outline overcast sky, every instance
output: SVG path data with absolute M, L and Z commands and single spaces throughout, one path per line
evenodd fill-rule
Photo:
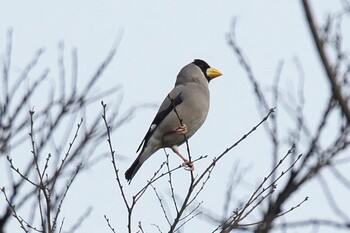
M 196 156 L 207 155 L 211 158 L 217 156 L 263 118 L 257 110 L 252 87 L 227 42 L 227 38 L 234 18 L 236 19 L 236 37 L 264 90 L 268 90 L 272 82 L 279 60 L 284 59 L 285 64 L 282 74 L 281 86 L 296 97 L 298 86 L 298 74 L 294 62 L 297 57 L 304 69 L 305 81 L 305 113 L 309 118 L 311 129 L 316 122 L 310 120 L 322 111 L 320 106 L 329 93 L 326 80 L 319 65 L 299 1 L 282 0 L 278 1 L 266 0 L 236 1 L 232 0 L 214 1 L 159 1 L 90 1 L 0 1 L 0 52 L 4 54 L 7 29 L 13 28 L 12 76 L 17 76 L 39 47 L 46 49 L 39 65 L 52 67 L 51 74 L 54 78 L 57 74 L 57 62 L 58 44 L 63 41 L 65 48 L 65 58 L 69 67 L 71 49 L 78 48 L 79 82 L 83 83 L 91 76 L 113 46 L 119 42 L 117 53 L 96 90 L 102 90 L 113 85 L 122 84 L 123 99 L 120 112 L 125 112 L 129 107 L 142 103 L 152 103 L 158 106 L 173 86 L 177 74 L 182 67 L 197 58 L 203 59 L 224 74 L 210 83 L 211 95 L 211 107 L 206 123 L 190 141 L 192 154 Z M 108 215 L 117 232 L 126 232 L 125 211 L 115 182 L 110 160 L 106 159 L 78 178 L 72 189 L 63 211 L 68 229 L 89 204 L 93 206 L 93 212 L 77 232 L 110 232 L 103 218 L 104 213 Z M 263 126 L 230 154 L 220 168 L 215 171 L 204 195 L 200 197 L 206 208 L 219 210 L 223 207 L 222 198 L 232 167 L 239 162 L 241 168 L 250 167 L 244 178 L 249 185 L 236 196 L 242 198 L 269 172 L 271 151 Z M 151 108 L 138 112 L 132 121 L 119 129 L 112 137 L 117 153 L 127 157 L 119 162 L 123 174 L 137 155 L 135 152 L 158 108 Z M 300 219 L 300 215 L 317 216 L 315 210 L 324 199 L 318 195 L 320 189 L 316 185 L 302 190 L 289 202 L 292 206 L 309 195 L 310 199 L 305 205 L 289 214 L 290 219 Z M 142 218 L 146 230 L 153 233 L 157 230 L 149 223 L 156 223 L 163 227 L 166 225 L 154 194 L 150 189 L 146 203 L 139 206 L 137 217 Z M 127 190 L 130 195 L 145 183 L 164 159 L 164 151 L 159 151 L 145 163 Z M 323 20 L 327 9 L 336 9 L 338 2 L 322 0 L 313 5 L 319 21 Z M 205 232 L 208 226 L 198 217 L 199 224 L 189 224 L 184 232 Z M 19 225 L 13 222 L 7 232 L 20 232 Z M 282 124 L 286 131 L 292 127 L 286 116 Z M 159 188 L 164 196 L 169 194 L 166 186 Z M 208 162 L 202 162 L 195 166 L 200 171 Z M 40 105 L 40 97 L 32 101 L 33 106 Z M 173 164 L 181 162 L 171 153 Z M 97 104 L 96 113 L 101 110 Z M 325 204 L 324 213 L 329 208 Z M 183 145 L 180 150 L 186 151 Z

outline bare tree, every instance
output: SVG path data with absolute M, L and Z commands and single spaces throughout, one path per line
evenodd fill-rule
M 347 28 L 342 27 L 345 18 L 350 16 L 350 2 L 342 0 L 343 7 L 339 12 L 329 15 L 323 26 L 318 26 L 312 12 L 312 8 L 307 0 L 300 0 L 301 5 L 316 48 L 316 54 L 320 59 L 330 91 L 322 109 L 322 114 L 311 120 L 317 123 L 316 129 L 311 129 L 308 123 L 311 118 L 304 113 L 305 96 L 303 88 L 304 68 L 298 58 L 294 59 L 295 68 L 299 76 L 299 87 L 297 97 L 286 94 L 280 85 L 283 77 L 284 61 L 278 62 L 270 92 L 266 92 L 254 71 L 254 65 L 248 62 L 248 57 L 237 41 L 234 22 L 228 37 L 228 43 L 251 84 L 262 120 L 253 125 L 235 142 L 225 148 L 210 161 L 207 156 L 194 157 L 191 153 L 190 145 L 185 135 L 188 161 L 206 163 L 204 169 L 197 171 L 196 176 L 191 170 L 187 174 L 187 181 L 174 179 L 183 166 L 174 166 L 170 163 L 169 156 L 164 149 L 166 159 L 140 189 L 131 194 L 126 182 L 120 174 L 120 167 L 111 134 L 115 130 L 128 119 L 134 109 L 127 115 L 116 120 L 117 111 L 107 111 L 109 105 L 102 101 L 102 120 L 97 114 L 90 125 L 86 125 L 85 116 L 79 120 L 78 113 L 86 113 L 90 104 L 95 103 L 119 89 L 115 87 L 96 96 L 90 96 L 91 89 L 113 57 L 116 47 L 112 50 L 82 92 L 78 92 L 76 86 L 77 64 L 77 55 L 73 49 L 73 80 L 71 92 L 67 92 L 62 52 L 59 57 L 60 83 L 59 95 L 51 94 L 47 106 L 39 110 L 34 109 L 29 103 L 30 98 L 44 80 L 48 79 L 48 71 L 44 70 L 40 76 L 31 84 L 23 96 L 17 91 L 35 65 L 43 52 L 39 50 L 13 86 L 9 86 L 9 78 L 11 47 L 10 41 L 5 55 L 3 74 L 3 94 L 1 98 L 0 142 L 2 159 L 8 164 L 11 180 L 10 184 L 1 188 L 6 204 L 0 219 L 0 233 L 12 215 L 24 231 L 61 232 L 64 227 L 64 219 L 60 215 L 64 200 L 73 182 L 80 171 L 89 167 L 94 159 L 85 155 L 94 153 L 96 142 L 107 139 L 106 148 L 108 148 L 116 183 L 119 193 L 119 202 L 124 208 L 126 215 L 126 222 L 124 226 L 114 226 L 112 217 L 104 216 L 110 231 L 146 232 L 143 219 L 136 218 L 138 211 L 137 206 L 146 201 L 146 193 L 153 194 L 162 213 L 165 227 L 156 218 L 151 224 L 157 232 L 183 232 L 185 227 L 201 217 L 203 221 L 210 221 L 213 227 L 207 232 L 224 232 L 244 231 L 260 233 L 298 228 L 304 230 L 308 227 L 314 227 L 314 231 L 322 227 L 350 231 L 350 221 L 344 205 L 339 205 L 336 200 L 337 196 L 332 191 L 332 186 L 322 172 L 326 170 L 333 174 L 346 190 L 350 190 L 350 180 L 339 166 L 349 162 L 349 158 L 345 156 L 348 151 L 350 126 L 349 87 L 350 60 L 342 34 Z M 208 191 L 208 184 L 216 169 L 222 165 L 225 157 L 257 130 L 265 129 L 272 147 L 272 158 L 271 169 L 264 177 L 258 178 L 258 183 L 239 205 L 233 199 L 235 188 L 240 184 L 243 171 L 238 165 L 232 170 L 232 178 L 226 190 L 223 214 L 205 208 L 199 196 Z M 309 185 L 311 181 L 318 181 L 332 210 L 334 218 L 324 219 L 317 217 L 293 222 L 288 220 L 288 214 L 298 208 L 302 208 L 308 197 L 298 195 L 298 191 Z M 15 149 L 21 145 L 24 139 L 30 142 L 30 162 L 19 168 L 15 161 Z M 28 203 L 28 199 L 38 211 L 36 217 L 23 217 L 19 211 Z M 291 128 L 288 132 L 283 129 L 279 121 L 282 110 L 289 116 Z M 63 140 L 59 144 L 55 138 L 55 132 L 61 124 L 68 126 Z M 69 231 L 74 231 L 90 211 L 89 208 Z M 164 196 L 159 190 L 165 179 L 169 195 Z M 16 108 L 10 107 L 14 99 L 18 99 Z M 50 160 L 60 161 L 57 166 L 51 165 Z M 298 197 L 298 201 L 290 203 L 293 195 Z M 45 148 L 53 148 L 53 152 L 45 153 Z M 25 192 L 18 192 L 24 186 L 28 187 Z M 182 117 L 177 115 L 181 125 Z M 322 143 L 325 137 L 329 143 Z M 179 184 L 186 189 L 178 189 Z M 336 134 L 329 133 L 336 130 Z
M 349 17 L 350 10 L 348 1 L 343 1 L 343 8 L 335 14 L 330 14 L 324 26 L 318 27 L 308 0 L 302 0 L 301 4 L 305 14 L 306 22 L 310 29 L 312 37 L 329 85 L 330 94 L 324 104 L 323 114 L 317 119 L 317 129 L 313 132 L 308 125 L 308 117 L 303 114 L 304 101 L 303 84 L 299 88 L 296 104 L 291 102 L 288 96 L 284 95 L 279 83 L 284 62 L 279 62 L 272 90 L 272 103 L 268 101 L 267 94 L 263 92 L 261 86 L 253 72 L 252 66 L 248 64 L 247 60 L 235 37 L 235 28 L 233 27 L 229 39 L 229 43 L 253 87 L 260 111 L 266 111 L 269 105 L 278 106 L 286 111 L 295 127 L 287 136 L 289 139 L 287 144 L 296 146 L 296 151 L 303 155 L 300 162 L 295 165 L 288 174 L 287 182 L 271 196 L 267 207 L 261 206 L 262 211 L 261 220 L 246 229 L 258 233 L 269 232 L 275 229 L 285 229 L 299 227 L 330 227 L 335 229 L 345 229 L 350 230 L 349 219 L 344 208 L 335 202 L 336 194 L 331 192 L 331 186 L 323 176 L 321 172 L 325 170 L 331 171 L 345 188 L 349 190 L 349 179 L 337 168 L 350 160 L 343 156 L 349 145 L 349 92 L 349 77 L 350 65 L 349 54 L 346 50 L 342 35 L 342 24 L 345 17 Z M 275 220 L 285 212 L 284 208 L 289 204 L 290 197 L 295 194 L 303 187 L 309 184 L 310 180 L 319 180 L 320 184 L 337 220 L 324 219 L 318 218 L 305 220 L 298 222 L 280 222 Z M 271 124 L 265 124 L 273 149 L 273 168 L 279 163 L 279 154 L 277 153 L 283 144 L 282 142 L 286 135 L 281 135 L 280 127 L 277 120 L 278 114 L 271 118 Z M 295 60 L 296 68 L 299 72 L 301 83 L 303 82 L 303 69 L 299 61 Z M 337 133 L 332 139 L 329 132 L 337 127 Z M 325 144 L 320 141 L 327 135 L 329 143 Z M 334 121 L 339 122 L 336 126 Z M 291 164 L 296 160 L 292 159 Z
M 202 213 L 201 206 L 202 202 L 198 202 L 197 198 L 205 189 L 207 183 L 211 176 L 212 171 L 221 163 L 224 156 L 228 155 L 231 150 L 237 146 L 251 134 L 269 118 L 273 113 L 275 109 L 270 109 L 262 120 L 232 145 L 224 150 L 223 152 L 208 163 L 207 167 L 195 176 L 191 169 L 188 174 L 189 178 L 183 200 L 176 198 L 175 187 L 177 184 L 183 182 L 183 180 L 175 180 L 171 177 L 184 165 L 170 167 L 168 154 L 165 155 L 167 159 L 141 189 L 130 197 L 126 193 L 124 186 L 125 181 L 120 177 L 118 165 L 115 158 L 115 150 L 113 149 L 110 131 L 111 126 L 108 123 L 106 112 L 107 105 L 102 102 L 103 110 L 103 118 L 107 132 L 107 139 L 110 150 L 113 168 L 115 173 L 117 184 L 119 188 L 120 194 L 128 213 L 127 224 L 128 232 L 134 232 L 133 220 L 134 209 L 136 205 L 143 200 L 142 197 L 149 188 L 152 188 L 159 202 L 160 207 L 168 224 L 168 232 L 174 232 L 181 231 L 182 227 L 194 218 Z M 221 229 L 231 228 L 231 226 L 240 227 L 240 223 L 260 205 L 269 196 L 274 192 L 277 181 L 292 169 L 301 156 L 300 156 L 280 175 L 271 180 L 272 175 L 277 171 L 277 169 L 292 152 L 294 148 L 291 148 L 280 162 L 263 180 L 247 201 L 245 205 L 230 216 L 214 230 Z M 167 197 L 161 198 L 156 186 L 158 179 L 167 178 L 171 197 Z M 197 158 L 192 158 L 190 151 L 190 146 L 185 135 L 187 151 L 189 161 L 196 162 L 207 158 L 207 156 L 201 156 Z M 172 203 L 172 210 L 167 210 L 164 206 L 165 202 Z M 140 219 L 137 225 L 139 232 L 144 232 Z M 113 232 L 117 231 L 111 226 L 109 218 L 105 216 L 108 225 Z M 175 213 L 175 218 L 170 220 L 169 213 L 170 211 Z M 159 232 L 164 232 L 159 226 L 154 223 Z M 178 114 L 179 124 L 182 124 L 182 118 Z M 268 180 L 272 183 L 267 184 Z M 174 111 L 177 112 L 175 107 Z
M 0 106 L 0 162 L 3 168 L 7 168 L 7 173 L 3 172 L 6 177 L 1 179 L 1 191 L 3 195 L 1 199 L 0 218 L 0 232 L 4 232 L 6 224 L 15 219 L 24 232 L 61 232 L 68 227 L 64 225 L 64 216 L 60 216 L 64 201 L 73 182 L 81 171 L 88 169 L 106 156 L 95 153 L 97 143 L 105 138 L 106 133 L 102 126 L 101 115 L 91 111 L 93 105 L 103 98 L 113 97 L 118 100 L 121 89 L 119 85 L 113 86 L 99 92 L 93 91 L 95 87 L 103 76 L 105 70 L 111 62 L 116 52 L 119 41 L 111 49 L 104 60 L 97 68 L 96 72 L 87 80 L 86 84 L 78 86 L 78 56 L 76 48 L 71 50 L 71 66 L 67 68 L 65 64 L 64 44 L 60 43 L 58 49 L 58 79 L 51 73 L 49 68 L 43 68 L 39 65 L 44 49 L 39 49 L 16 78 L 11 68 L 12 34 L 11 29 L 7 36 L 7 44 L 2 66 Z M 113 131 L 130 119 L 137 107 L 133 107 L 123 116 L 119 115 L 120 99 L 110 111 L 114 126 Z M 81 217 L 77 219 L 76 225 L 70 226 L 69 232 L 73 232 L 90 213 L 91 209 L 87 204 L 85 213 L 81 213 Z M 54 81 L 58 81 L 58 87 L 53 86 Z M 67 75 L 67 70 L 72 73 Z M 29 206 L 31 211 L 27 212 Z M 29 149 L 25 147 L 31 145 Z
M 276 230 L 286 231 L 293 228 L 327 227 L 350 231 L 349 218 L 344 207 L 336 203 L 336 194 L 332 193 L 331 186 L 321 172 L 325 170 L 332 172 L 347 191 L 350 187 L 350 180 L 338 167 L 350 161 L 344 155 L 348 148 L 349 142 L 349 83 L 350 65 L 349 54 L 344 47 L 342 32 L 342 24 L 344 17 L 350 17 L 350 4 L 346 1 L 342 1 L 344 8 L 335 14 L 330 14 L 323 27 L 318 27 L 313 16 L 308 0 L 302 0 L 301 5 L 306 17 L 306 22 L 310 29 L 317 53 L 323 66 L 330 90 L 328 97 L 323 106 L 323 114 L 312 121 L 317 121 L 316 131 L 309 128 L 309 117 L 304 114 L 305 99 L 303 89 L 304 72 L 300 61 L 296 57 L 294 64 L 299 76 L 299 85 L 298 94 L 293 102 L 290 95 L 285 93 L 280 85 L 284 64 L 282 60 L 278 63 L 270 92 L 265 92 L 254 72 L 254 65 L 249 64 L 248 59 L 236 38 L 235 22 L 228 37 L 228 42 L 252 85 L 257 104 L 262 120 L 240 139 L 221 154 L 214 158 L 205 169 L 195 176 L 190 171 L 188 175 L 187 189 L 180 195 L 181 190 L 176 190 L 177 184 L 173 177 L 180 167 L 171 167 L 168 158 L 158 169 L 141 190 L 130 196 L 119 173 L 119 167 L 115 160 L 115 153 L 109 132 L 110 126 L 107 122 L 108 117 L 105 112 L 103 116 L 108 134 L 108 142 L 114 170 L 119 191 L 128 214 L 127 223 L 128 232 L 146 232 L 141 219 L 135 221 L 133 217 L 135 213 L 135 206 L 141 202 L 144 194 L 151 188 L 157 198 L 168 226 L 166 229 L 157 224 L 157 219 L 152 223 L 158 232 L 181 232 L 185 225 L 191 224 L 191 220 L 199 216 L 204 216 L 205 220 L 210 220 L 214 227 L 207 232 L 225 232 L 244 231 L 261 233 Z M 232 180 L 228 187 L 225 200 L 227 204 L 223 213 L 230 213 L 223 218 L 214 210 L 206 210 L 198 199 L 199 194 L 206 191 L 206 185 L 211 176 L 214 169 L 220 166 L 221 158 L 227 154 L 262 124 L 266 131 L 272 146 L 272 158 L 271 170 L 261 181 L 241 205 L 231 204 L 234 190 L 240 181 L 237 167 L 233 172 L 237 178 Z M 296 195 L 301 188 L 307 186 L 312 180 L 317 180 L 322 188 L 336 219 L 323 219 L 318 217 L 295 222 L 278 220 L 298 208 L 303 208 L 303 203 L 308 200 L 308 196 L 300 196 L 298 202 L 290 203 L 291 196 Z M 287 132 L 283 131 L 279 121 L 279 114 L 273 114 L 275 105 L 278 112 L 283 111 L 288 114 L 293 129 Z M 170 196 L 163 196 L 158 190 L 157 182 L 161 179 L 167 179 Z M 191 156 L 189 144 L 186 140 L 187 151 L 189 160 L 195 162 L 199 160 L 207 161 L 206 155 L 195 158 Z M 112 232 L 117 232 L 111 223 L 109 218 L 105 216 L 106 221 Z M 259 220 L 254 221 L 248 218 L 254 212 L 259 215 Z M 331 138 L 329 132 L 336 127 L 338 133 Z M 321 141 L 326 135 L 329 142 L 325 144 Z M 104 112 L 107 106 L 102 102 Z M 178 115 L 180 124 L 182 117 Z M 284 148 L 290 149 L 282 153 Z M 174 212 L 176 217 L 171 217 Z

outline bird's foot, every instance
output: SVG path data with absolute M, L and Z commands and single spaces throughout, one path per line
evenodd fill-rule
M 194 164 L 191 162 L 187 160 L 186 159 L 182 165 L 185 169 L 185 170 L 190 171 L 194 171 Z
M 184 134 L 188 133 L 188 129 L 186 125 L 187 124 L 183 124 L 179 126 L 172 130 L 178 132 L 182 134 Z

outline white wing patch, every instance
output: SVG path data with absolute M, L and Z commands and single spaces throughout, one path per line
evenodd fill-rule
M 152 124 L 150 127 L 149 132 L 153 132 L 154 130 L 157 126 L 156 124 Z

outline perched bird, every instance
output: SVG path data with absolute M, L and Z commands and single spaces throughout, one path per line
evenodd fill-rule
M 125 178 L 130 182 L 143 163 L 154 153 L 161 148 L 169 147 L 184 161 L 184 165 L 193 171 L 193 164 L 180 154 L 178 147 L 185 142 L 185 138 L 189 139 L 201 126 L 204 122 L 207 116 L 209 108 L 210 95 L 208 87 L 209 82 L 214 78 L 223 74 L 214 68 L 211 68 L 204 60 L 196 59 L 191 63 L 182 68 L 178 75 L 173 89 L 164 100 L 160 107 L 145 136 L 136 152 L 141 149 L 140 153 L 129 169 L 125 173 Z

